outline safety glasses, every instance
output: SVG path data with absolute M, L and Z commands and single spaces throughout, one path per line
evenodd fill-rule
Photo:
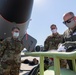
M 63 22 L 64 24 L 69 23 L 71 23 L 72 19 L 73 21 L 74 16 L 72 17 L 66 21 Z

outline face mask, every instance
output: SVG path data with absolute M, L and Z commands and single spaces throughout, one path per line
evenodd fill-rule
M 69 28 L 71 28 L 75 26 L 75 21 L 73 19 L 70 23 L 66 23 L 66 26 Z
M 52 33 L 56 33 L 57 31 L 57 29 L 53 29 L 52 31 L 51 29 Z
M 18 38 L 19 37 L 19 33 L 18 32 L 14 32 L 13 36 L 14 38 Z

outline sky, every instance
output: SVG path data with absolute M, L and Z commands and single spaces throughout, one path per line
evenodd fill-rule
M 76 14 L 76 0 L 34 0 L 32 11 L 30 19 L 31 18 L 32 19 L 29 24 L 27 31 L 28 35 L 29 34 L 37 40 L 37 44 L 35 45 L 44 45 L 44 42 L 48 35 L 51 35 L 50 25 L 52 24 L 56 24 L 58 29 L 57 31 L 61 34 L 65 33 L 64 32 L 67 28 L 63 23 L 63 15 L 67 12 L 71 11 L 74 12 L 75 16 Z

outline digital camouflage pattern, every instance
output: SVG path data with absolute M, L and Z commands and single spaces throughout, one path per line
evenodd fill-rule
M 64 35 L 64 39 L 63 44 L 66 48 L 67 50 L 65 51 L 70 52 L 72 50 L 73 52 L 73 49 L 76 49 L 76 28 L 73 30 L 69 29 L 65 31 L 63 35 Z
M 63 39 L 63 35 L 58 34 L 56 35 L 51 35 L 47 37 L 44 43 L 44 50 L 51 50 L 55 49 L 55 51 L 58 47 L 59 43 L 62 43 Z
M 75 51 L 76 49 L 76 26 L 73 30 L 69 29 L 66 30 L 63 35 L 64 35 L 64 39 L 63 44 L 66 48 L 66 52 L 68 52 Z M 69 66 L 70 69 L 73 70 L 72 61 L 71 60 L 67 60 L 67 62 Z
M 4 39 L 2 45 L 0 49 L 0 61 L 1 59 L 0 66 L 0 75 L 19 75 L 19 72 L 21 60 L 20 54 L 23 49 L 23 47 L 21 43 L 18 39 L 14 40 L 12 37 L 8 37 L 10 38 L 6 38 L 5 41 Z
M 65 31 L 63 35 L 64 37 L 64 42 L 69 41 L 76 41 L 76 28 L 73 30 L 69 29 Z
M 58 45 L 63 42 L 63 35 L 58 34 L 56 35 L 51 35 L 47 37 L 44 43 L 44 50 L 48 51 L 49 50 L 57 50 L 58 49 Z M 60 62 L 60 67 L 62 68 L 66 68 L 67 64 L 66 60 L 61 59 Z M 44 67 L 47 68 L 49 67 L 54 63 L 50 62 L 52 63 L 48 64 L 45 63 Z M 45 59 L 46 59 L 46 58 L 45 57 Z

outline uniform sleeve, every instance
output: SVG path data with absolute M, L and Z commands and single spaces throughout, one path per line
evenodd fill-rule
M 2 45 L 0 48 L 0 58 L 2 56 L 7 46 L 7 44 L 6 40 L 3 40 Z
M 64 31 L 63 36 L 62 43 L 66 42 L 65 41 L 65 37 L 64 39 L 65 33 Z
M 44 42 L 44 50 L 48 50 L 49 49 L 49 45 L 48 40 L 47 38 Z
M 64 34 L 61 35 L 61 40 L 59 44 L 58 45 L 58 49 L 59 47 L 59 46 L 65 42 L 64 39 Z M 59 38 L 59 40 L 60 40 L 60 39 Z
M 22 44 L 21 48 L 23 51 L 24 47 L 23 44 Z

